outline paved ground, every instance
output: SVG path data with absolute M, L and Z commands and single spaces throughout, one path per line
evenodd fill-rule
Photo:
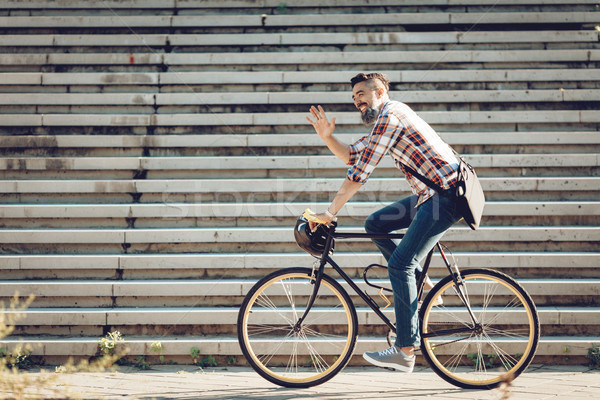
M 600 370 L 581 366 L 550 366 L 534 365 L 514 381 L 508 392 L 497 389 L 490 391 L 465 390 L 449 385 L 427 368 L 423 367 L 408 375 L 374 368 L 348 367 L 332 380 L 320 386 L 302 390 L 281 388 L 266 381 L 249 368 L 216 368 L 203 370 L 190 366 L 155 366 L 149 371 L 140 371 L 130 367 L 120 367 L 117 372 L 62 374 L 52 374 L 60 379 L 52 384 L 53 388 L 78 394 L 85 399 L 262 399 L 268 400 L 315 399 L 459 399 L 545 399 L 592 400 L 600 397 Z M 46 394 L 44 398 L 58 398 Z

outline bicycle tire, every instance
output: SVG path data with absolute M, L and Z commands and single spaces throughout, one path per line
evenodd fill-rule
M 269 381 L 281 386 L 295 388 L 305 388 L 321 384 L 332 378 L 344 368 L 353 354 L 358 332 L 358 322 L 355 308 L 347 293 L 339 283 L 327 275 L 323 276 L 318 295 L 312 308 L 299 329 L 294 329 L 295 324 L 303 314 L 314 285 L 311 268 L 289 268 L 273 272 L 256 283 L 247 294 L 239 310 L 237 323 L 239 344 L 246 359 L 252 368 L 260 375 Z
M 425 299 L 419 313 L 421 340 L 421 351 L 430 366 L 441 378 L 458 387 L 470 389 L 492 389 L 517 377 L 529 366 L 535 354 L 539 342 L 540 330 L 539 317 L 534 303 L 526 291 L 515 280 L 500 272 L 488 269 L 473 269 L 461 272 L 465 296 L 482 328 L 478 331 L 451 334 L 441 330 L 472 325 L 472 321 L 464 304 L 459 297 L 451 276 L 447 276 L 435 285 Z M 426 337 L 438 331 L 441 336 Z

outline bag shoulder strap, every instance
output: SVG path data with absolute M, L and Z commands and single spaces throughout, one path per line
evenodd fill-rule
M 442 187 L 436 184 L 432 181 L 419 173 L 409 166 L 403 163 L 403 167 L 412 175 L 416 177 L 428 186 L 440 194 L 444 193 L 446 191 Z M 459 166 L 458 170 L 459 178 L 461 173 L 460 166 L 461 162 L 466 164 L 472 168 L 464 159 L 461 155 L 452 148 L 451 148 L 455 155 L 458 161 Z
M 444 189 L 440 186 L 434 183 L 434 182 L 427 178 L 422 175 L 407 165 L 403 163 L 403 167 L 412 175 L 416 177 L 428 186 L 433 189 L 437 192 L 439 193 L 443 193 Z

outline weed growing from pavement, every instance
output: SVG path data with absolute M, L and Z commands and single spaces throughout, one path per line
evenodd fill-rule
M 190 350 L 190 355 L 192 358 L 193 364 L 199 366 L 200 358 L 201 357 L 200 350 L 196 347 L 192 347 Z
M 152 353 L 156 354 L 154 359 L 155 363 L 161 365 L 165 363 L 165 359 L 163 354 L 163 347 L 161 342 L 156 341 L 151 344 L 150 349 Z M 135 362 L 130 365 L 140 370 L 148 370 L 152 368 L 152 364 L 148 356 L 144 355 L 138 355 Z M 123 364 L 127 364 L 124 361 Z
M 151 344 L 150 349 L 155 355 L 156 353 L 156 362 L 159 364 L 164 364 L 165 360 L 163 353 L 164 349 L 161 342 L 157 341 L 156 341 Z
M 236 365 L 237 363 L 237 357 L 235 356 L 229 356 L 225 357 L 225 361 L 229 367 L 231 365 Z
M 33 353 L 31 349 L 18 349 L 14 352 L 10 352 L 5 348 L 0 348 L 0 357 L 6 362 L 6 366 L 10 368 L 15 367 L 21 370 L 26 370 L 31 368 L 35 366 L 36 362 L 31 357 Z
M 193 364 L 197 366 L 202 368 L 209 367 L 217 367 L 218 363 L 215 357 L 211 355 L 201 355 L 200 350 L 196 347 L 192 347 L 190 350 L 190 355 L 192 358 Z
M 71 358 L 65 365 L 57 367 L 53 373 L 42 368 L 39 373 L 33 374 L 28 373 L 26 369 L 38 365 L 32 359 L 33 349 L 18 344 L 11 349 L 4 349 L 0 358 L 0 397 L 18 400 L 27 399 L 32 400 L 49 398 L 76 399 L 84 397 L 74 392 L 60 380 L 61 374 L 77 372 L 102 372 L 112 367 L 115 362 L 123 357 L 125 353 L 115 350 L 108 354 L 104 354 L 91 360 L 82 360 L 76 364 Z M 4 304 L 0 304 L 0 341 L 13 333 L 16 322 L 23 317 L 22 312 L 33 302 L 33 295 L 23 301 L 16 292 L 7 309 Z
M 600 345 L 593 345 L 592 347 L 588 349 L 588 353 L 587 356 L 591 361 L 593 366 L 597 368 L 600 367 Z
M 114 331 L 108 333 L 105 337 L 101 338 L 98 345 L 99 352 L 104 355 L 114 355 L 122 350 L 124 339 L 119 331 Z

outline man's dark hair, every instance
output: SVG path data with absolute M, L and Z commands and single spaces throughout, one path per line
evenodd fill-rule
M 361 82 L 367 81 L 370 87 L 374 89 L 373 81 L 377 80 L 381 82 L 387 91 L 389 92 L 389 81 L 386 76 L 380 73 L 370 73 L 366 74 L 362 73 L 359 73 L 350 80 L 352 88 L 357 84 Z

